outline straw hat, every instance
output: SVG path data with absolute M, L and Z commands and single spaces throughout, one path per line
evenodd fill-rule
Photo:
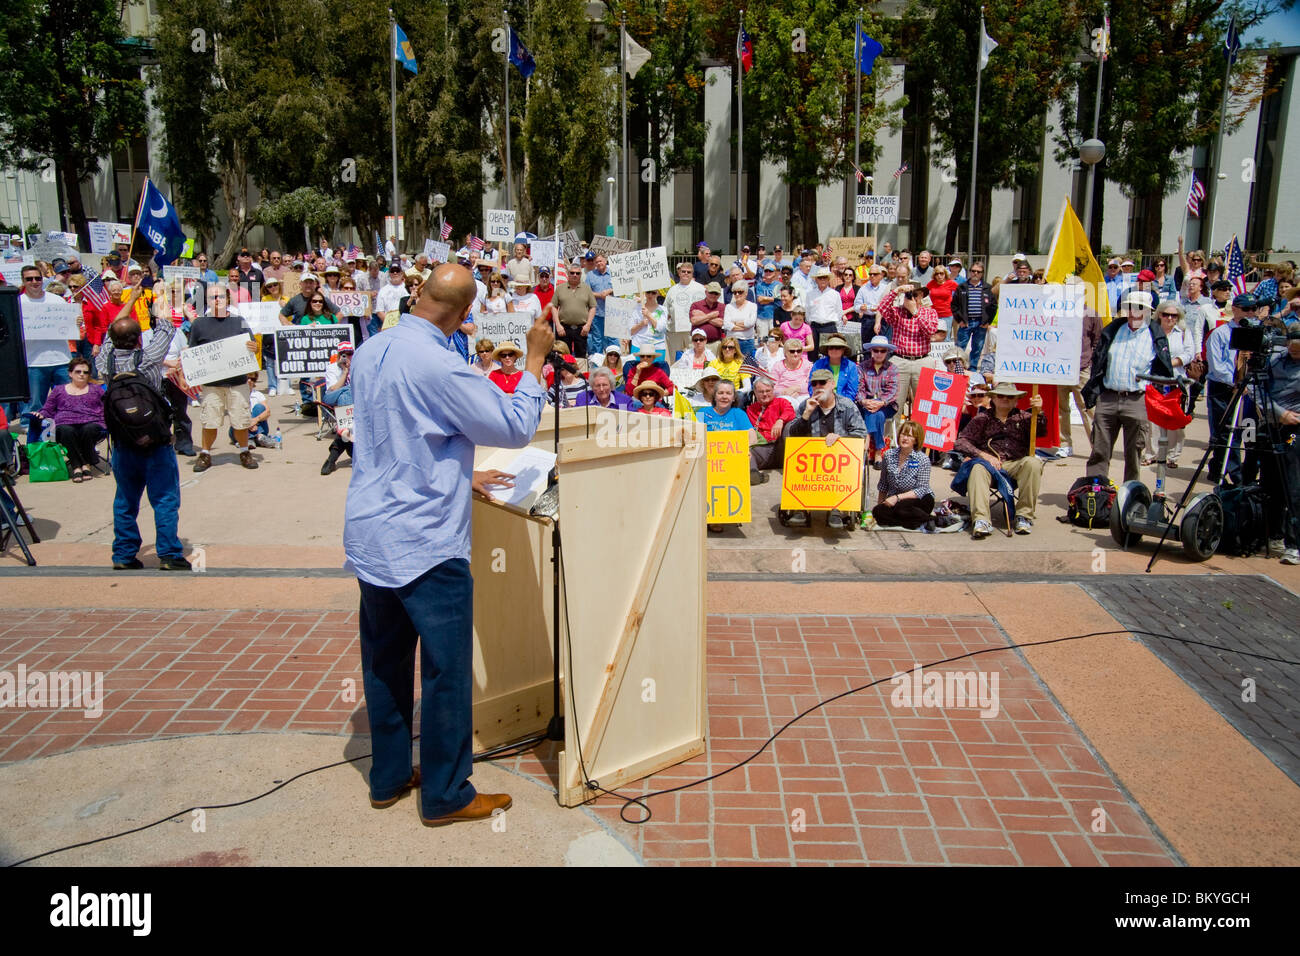
M 1015 385 L 1009 382 L 1001 382 L 987 392 L 991 396 L 999 396 L 1019 398 L 1023 396 L 1027 393 L 1016 388 Z
M 663 399 L 666 395 L 665 389 L 657 383 L 652 381 L 649 381 L 638 384 L 635 388 L 635 397 L 639 398 L 641 393 L 647 390 L 651 390 L 655 392 L 659 398 Z
M 494 361 L 504 354 L 512 354 L 518 357 L 524 354 L 520 347 L 513 342 L 507 341 L 496 347 L 492 354 Z

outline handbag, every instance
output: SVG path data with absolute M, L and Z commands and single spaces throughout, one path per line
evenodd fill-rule
M 31 442 L 26 446 L 29 462 L 29 479 L 32 483 L 66 481 L 70 478 L 66 457 L 67 453 L 63 446 L 56 442 Z

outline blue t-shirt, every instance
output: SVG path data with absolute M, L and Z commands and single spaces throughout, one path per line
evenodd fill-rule
M 771 297 L 775 300 L 778 298 L 777 291 L 782 285 L 777 281 L 767 282 L 761 280 L 756 283 L 754 288 L 755 302 L 758 296 Z M 774 315 L 775 302 L 757 305 L 757 317 L 761 319 L 772 320 Z
M 752 426 L 746 413 L 742 410 L 735 407 L 730 408 L 725 415 L 719 414 L 711 405 L 696 410 L 696 416 L 698 421 L 705 424 L 707 431 L 749 431 Z
M 594 294 L 612 289 L 612 278 L 607 271 L 602 275 L 594 269 L 585 274 L 584 280 Z M 606 302 L 604 298 L 596 298 L 596 318 L 602 319 L 602 328 Z

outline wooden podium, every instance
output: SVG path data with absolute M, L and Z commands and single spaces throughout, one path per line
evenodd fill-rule
M 609 409 L 563 409 L 560 420 L 558 525 L 562 541 L 561 684 L 565 739 L 559 758 L 559 803 L 574 807 L 596 795 L 584 785 L 588 778 L 611 790 L 702 753 L 706 723 L 705 640 L 706 530 L 704 428 L 698 423 Z M 552 711 L 552 522 L 502 506 L 474 501 L 472 573 L 475 581 L 474 720 L 476 750 L 487 749 L 546 730 Z M 547 408 L 533 446 L 554 449 L 554 410 Z M 498 450 L 479 448 L 477 463 Z

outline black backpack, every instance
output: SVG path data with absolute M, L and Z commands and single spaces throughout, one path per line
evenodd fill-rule
M 1085 476 L 1076 480 L 1067 493 L 1068 505 L 1066 519 L 1070 524 L 1091 529 L 1108 527 L 1111 514 L 1117 494 L 1117 490 L 1111 479 L 1103 477 Z
M 167 402 L 138 371 L 142 358 L 143 350 L 136 349 L 132 369 L 110 375 L 104 398 L 104 413 L 106 426 L 113 441 L 122 446 L 144 454 L 172 442 L 171 409 Z M 109 368 L 114 368 L 115 356 L 109 355 Z
M 1221 500 L 1224 516 L 1223 532 L 1216 553 L 1234 556 L 1249 556 L 1267 549 L 1266 499 L 1260 485 L 1248 485 L 1215 488 L 1214 494 Z

